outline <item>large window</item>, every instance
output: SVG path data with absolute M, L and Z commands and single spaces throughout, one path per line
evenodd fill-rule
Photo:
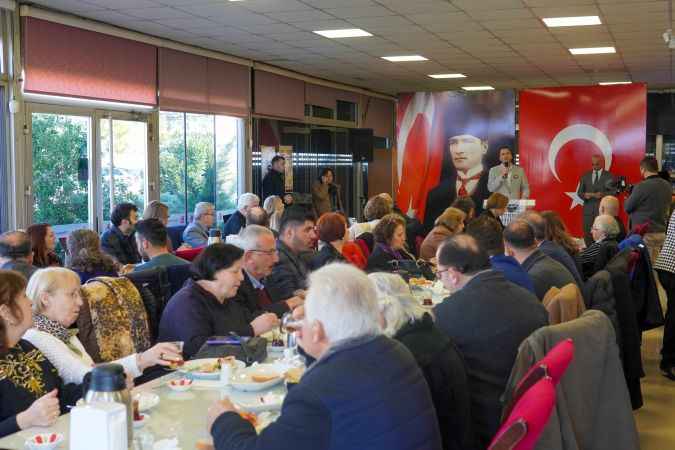
M 194 207 L 199 202 L 210 202 L 216 205 L 219 220 L 222 214 L 235 208 L 237 197 L 237 177 L 239 148 L 243 143 L 243 121 L 234 117 L 172 112 L 160 112 L 159 140 L 160 148 L 160 198 L 170 209 L 170 225 L 184 224 L 190 221 Z

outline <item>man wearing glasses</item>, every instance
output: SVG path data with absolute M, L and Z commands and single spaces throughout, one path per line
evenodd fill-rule
M 185 243 L 189 244 L 192 248 L 196 248 L 206 246 L 209 238 L 209 230 L 213 225 L 215 221 L 215 208 L 213 204 L 208 202 L 200 202 L 195 205 L 193 220 L 185 229 L 183 233 L 183 239 Z
M 271 230 L 259 225 L 248 225 L 239 236 L 238 245 L 244 250 L 243 263 L 244 278 L 237 292 L 235 300 L 256 315 L 266 312 L 273 312 L 279 317 L 303 303 L 303 299 L 297 295 L 283 301 L 274 302 L 264 284 L 264 279 L 272 273 L 272 269 L 279 259 L 275 238 Z

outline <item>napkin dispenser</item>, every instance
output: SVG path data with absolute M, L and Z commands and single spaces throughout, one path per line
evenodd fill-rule
M 128 446 L 127 439 L 127 413 L 125 405 L 114 402 L 93 402 L 85 405 L 74 407 L 70 413 L 70 450 L 127 450 Z

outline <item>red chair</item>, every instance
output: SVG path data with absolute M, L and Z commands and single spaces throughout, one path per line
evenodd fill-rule
M 177 251 L 176 250 L 175 255 L 179 257 L 189 261 L 193 261 L 203 250 L 206 247 L 196 247 L 198 248 L 193 248 L 182 250 Z
M 357 243 L 353 242 L 345 242 L 343 246 L 342 253 L 346 260 L 357 267 L 364 270 L 367 265 L 367 258 L 365 257 L 361 248 Z
M 555 385 L 551 377 L 544 377 L 534 385 L 521 397 L 504 423 L 500 428 L 487 450 L 533 450 L 549 419 L 556 401 Z
M 365 258 L 368 259 L 371 253 L 367 243 L 365 240 L 358 238 L 353 241 L 360 247 Z
M 416 236 L 415 239 L 416 255 L 419 257 L 421 249 L 421 247 L 424 241 L 424 237 L 422 236 Z

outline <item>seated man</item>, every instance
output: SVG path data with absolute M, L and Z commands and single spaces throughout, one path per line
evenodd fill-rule
M 140 262 L 141 258 L 138 252 L 134 236 L 135 225 L 138 219 L 138 208 L 133 203 L 121 203 L 115 206 L 111 214 L 111 226 L 101 235 L 101 249 L 106 253 L 112 257 L 122 265 L 135 264 Z
M 500 397 L 504 391 L 521 342 L 537 329 L 548 324 L 548 314 L 534 294 L 507 280 L 502 272 L 491 269 L 488 255 L 470 235 L 458 234 L 445 241 L 437 251 L 438 275 L 444 286 L 453 293 L 434 309 L 436 325 L 454 341 L 464 358 L 466 364 L 471 395 L 471 412 L 474 431 L 478 440 L 476 448 L 486 448 L 499 427 L 502 408 Z
M 279 301 L 286 300 L 296 295 L 296 291 L 306 289 L 306 278 L 309 270 L 306 262 L 308 258 L 303 258 L 302 254 L 312 251 L 317 238 L 314 228 L 314 216 L 300 207 L 292 207 L 285 210 L 281 220 L 277 245 L 280 260 L 275 264 L 271 274 L 267 278 L 265 284 L 273 301 Z
M 194 248 L 203 247 L 207 245 L 208 241 L 210 228 L 214 225 L 215 219 L 215 208 L 213 204 L 206 202 L 198 202 L 195 206 L 192 222 L 187 226 L 183 232 L 183 238 L 184 242 Z
M 279 317 L 303 303 L 303 299 L 296 296 L 283 301 L 273 302 L 264 284 L 264 279 L 271 273 L 272 269 L 279 259 L 274 236 L 271 230 L 259 225 L 248 225 L 241 231 L 237 244 L 244 250 L 243 265 L 244 278 L 239 287 L 235 300 L 244 306 L 254 315 L 258 315 L 264 312 L 274 312 Z
M 574 258 L 567 253 L 564 248 L 557 243 L 546 239 L 546 222 L 540 213 L 533 211 L 527 211 L 519 216 L 519 219 L 525 220 L 533 229 L 536 243 L 541 252 L 555 260 L 564 266 L 572 275 L 577 285 L 581 288 L 583 285 L 583 280 L 580 273 Z
M 318 361 L 305 372 L 298 385 L 290 389 L 283 403 L 281 416 L 258 435 L 252 425 L 240 416 L 229 399 L 216 402 L 208 411 L 207 426 L 213 437 L 216 450 L 235 449 L 351 450 L 362 449 L 403 450 L 441 450 L 441 441 L 435 411 L 427 384 L 411 353 L 398 342 L 383 336 L 379 325 L 380 315 L 374 286 L 364 273 L 354 267 L 342 264 L 329 264 L 310 275 L 310 287 L 305 305 L 305 316 L 299 335 L 299 343 L 306 352 Z
M 147 262 L 137 265 L 134 269 L 135 272 L 151 269 L 157 267 L 168 267 L 178 265 L 189 265 L 190 262 L 174 255 L 168 249 L 168 235 L 167 230 L 160 220 L 156 219 L 148 219 L 139 221 L 136 225 L 136 239 L 139 253 Z
M 269 228 L 269 218 L 267 213 L 264 208 L 259 206 L 255 206 L 250 208 L 246 215 L 245 222 L 245 226 L 247 227 L 251 225 L 257 225 Z
M 238 234 L 241 229 L 246 225 L 246 216 L 250 208 L 260 206 L 260 200 L 258 196 L 252 193 L 243 193 L 238 199 L 237 209 L 228 219 L 224 226 L 224 234 L 225 236 Z
M 580 253 L 578 257 L 581 264 L 585 279 L 592 277 L 595 272 L 602 269 L 606 264 L 618 251 L 618 244 L 616 237 L 619 233 L 619 227 L 614 217 L 607 215 L 598 215 L 594 221 L 591 230 L 591 234 L 594 242 Z M 599 261 L 600 257 L 603 261 Z
M 0 269 L 7 270 L 13 270 L 21 273 L 28 280 L 38 268 L 32 265 L 33 256 L 30 237 L 24 231 L 10 231 L 0 235 Z
M 529 275 L 533 282 L 537 296 L 541 301 L 551 287 L 561 288 L 570 283 L 576 284 L 574 277 L 561 263 L 546 255 L 537 247 L 533 229 L 528 222 L 518 219 L 509 224 L 504 231 L 504 237 L 506 254 L 514 257 Z
M 622 219 L 619 217 L 620 205 L 618 198 L 614 196 L 609 195 L 603 197 L 600 202 L 599 207 L 599 215 L 610 215 L 615 219 L 617 224 L 619 228 L 619 232 L 615 239 L 620 242 L 626 238 L 627 234 L 625 225 Z
M 466 233 L 474 238 L 482 249 L 487 252 L 490 258 L 491 267 L 496 270 L 503 272 L 506 279 L 526 289 L 534 294 L 534 286 L 529 276 L 517 261 L 511 256 L 504 255 L 503 229 L 501 224 L 497 219 L 485 214 L 483 214 L 467 224 Z

